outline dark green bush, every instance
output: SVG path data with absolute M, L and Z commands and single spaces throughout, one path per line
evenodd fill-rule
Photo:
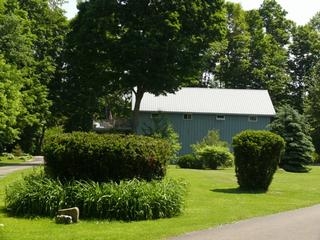
M 248 190 L 258 190 L 267 191 L 280 160 L 285 144 L 283 138 L 276 134 L 266 131 L 260 131 L 248 130 L 240 133 L 233 138 L 233 144 L 235 159 L 235 169 L 238 182 L 240 188 Z
M 162 178 L 165 174 L 166 170 L 166 166 L 170 159 L 171 155 L 170 145 L 166 140 L 134 135 L 106 134 L 76 132 L 56 135 L 52 135 L 45 139 L 43 150 L 45 158 L 45 167 L 46 173 L 53 177 L 58 177 L 61 179 L 69 179 L 84 180 L 88 179 L 101 182 L 108 181 L 117 181 L 136 178 L 149 180 Z
M 232 166 L 233 162 L 233 156 L 230 152 L 228 148 L 220 146 L 211 146 L 207 145 L 197 150 L 196 154 L 199 160 L 205 168 L 213 169 L 214 170 L 218 168 L 219 167 L 228 167 Z
M 203 169 L 203 163 L 197 158 L 192 154 L 187 154 L 179 157 L 177 161 L 177 165 L 182 168 L 200 169 Z
M 91 181 L 73 181 L 61 183 L 60 181 L 48 178 L 43 174 L 36 173 L 28 176 L 12 185 L 7 187 L 5 199 L 6 206 L 10 214 L 21 216 L 48 216 L 53 217 L 59 208 L 73 207 L 78 206 L 81 218 L 93 218 L 113 220 L 123 220 L 127 221 L 136 220 L 142 220 L 173 217 L 180 214 L 183 208 L 184 198 L 186 187 L 185 183 L 171 179 L 155 180 L 148 182 L 135 179 L 129 181 L 125 181 L 105 183 L 98 183 Z
M 177 165 L 182 168 L 201 169 L 216 169 L 219 167 L 229 167 L 233 165 L 233 156 L 230 152 L 228 148 L 220 146 L 212 146 L 206 145 L 196 150 L 195 154 L 190 154 L 184 155 L 178 158 Z

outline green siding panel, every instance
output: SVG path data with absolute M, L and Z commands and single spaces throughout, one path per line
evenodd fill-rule
M 254 122 L 251 122 L 248 120 L 249 116 L 243 115 L 225 115 L 225 120 L 217 120 L 215 114 L 192 114 L 192 120 L 184 120 L 184 113 L 161 113 L 161 118 L 166 120 L 170 122 L 175 130 L 178 134 L 182 147 L 180 154 L 186 154 L 191 152 L 190 145 L 198 142 L 206 136 L 209 130 L 219 130 L 220 136 L 221 139 L 228 142 L 231 145 L 233 137 L 238 133 L 244 130 L 249 129 L 259 130 L 262 129 L 266 129 L 266 127 L 269 123 L 271 118 L 268 116 L 258 116 L 258 121 Z M 153 120 L 151 117 L 151 113 L 141 112 L 140 115 L 140 121 L 138 131 L 139 134 L 144 134 L 143 129 L 147 126 L 153 126 Z

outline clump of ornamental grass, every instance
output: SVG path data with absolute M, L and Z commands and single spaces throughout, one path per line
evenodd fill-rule
M 53 217 L 59 208 L 76 207 L 80 208 L 80 218 L 93 218 L 113 220 L 123 220 L 127 221 L 140 220 L 146 220 L 162 218 L 170 218 L 178 215 L 182 212 L 184 203 L 184 198 L 186 191 L 186 185 L 183 181 L 166 178 L 162 180 L 147 181 L 134 179 L 126 181 L 104 183 L 100 183 L 92 181 L 76 181 L 62 182 L 56 179 L 49 178 L 43 173 L 33 173 L 16 182 L 12 185 L 7 187 L 5 196 L 6 208 L 10 214 L 21 216 L 46 216 Z

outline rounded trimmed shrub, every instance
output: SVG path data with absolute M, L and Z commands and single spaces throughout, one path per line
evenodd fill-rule
M 219 167 L 231 167 L 233 163 L 233 155 L 230 153 L 228 148 L 220 146 L 213 146 L 207 145 L 197 150 L 197 156 L 199 160 L 203 164 L 204 168 L 207 168 L 215 170 Z
M 233 144 L 235 159 L 235 169 L 238 182 L 241 189 L 259 191 L 267 191 L 269 186 L 272 182 L 273 176 L 278 166 L 285 144 L 283 138 L 278 135 L 268 131 L 258 130 L 247 130 L 240 133 L 233 138 Z
M 197 158 L 192 154 L 187 154 L 179 157 L 177 161 L 177 165 L 181 168 L 199 169 L 203 169 L 203 163 Z
M 158 139 L 144 136 L 132 135 L 110 134 L 102 134 L 79 132 L 74 132 L 55 135 L 51 135 L 45 139 L 43 150 L 45 161 L 45 170 L 47 174 L 53 177 L 58 177 L 62 180 L 85 180 L 89 179 L 95 181 L 101 182 L 108 181 L 117 181 L 134 178 L 147 180 L 160 179 L 166 174 L 166 166 L 170 159 L 172 151 L 168 142 L 162 139 Z

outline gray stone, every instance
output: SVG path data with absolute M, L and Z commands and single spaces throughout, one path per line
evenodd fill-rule
M 57 215 L 55 219 L 55 222 L 58 224 L 71 224 L 72 222 L 72 217 L 68 215 Z
M 79 209 L 78 207 L 74 207 L 72 208 L 62 209 L 58 210 L 58 215 L 67 215 L 72 217 L 72 221 L 73 223 L 77 223 L 79 220 Z

